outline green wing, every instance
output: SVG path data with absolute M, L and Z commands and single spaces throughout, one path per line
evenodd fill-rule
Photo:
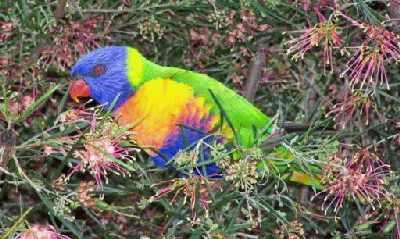
M 260 135 L 264 136 L 271 132 L 271 118 L 267 116 L 244 98 L 233 91 L 221 83 L 207 75 L 174 67 L 164 67 L 145 60 L 144 64 L 145 66 L 143 74 L 143 82 L 160 77 L 172 79 L 189 85 L 193 88 L 195 95 L 201 97 L 205 98 L 209 105 L 211 105 L 211 113 L 219 114 L 224 122 L 229 125 L 233 132 L 237 143 L 242 146 L 247 147 L 251 147 Z M 318 178 L 294 170 L 289 170 L 289 173 L 284 173 L 292 181 L 317 187 L 320 186 Z M 273 153 L 280 155 L 284 152 L 284 158 L 293 158 L 292 154 L 282 147 L 278 147 Z M 286 169 L 282 171 L 288 171 Z
M 244 98 L 214 79 L 204 74 L 181 70 L 176 68 L 168 68 L 172 71 L 175 71 L 174 79 L 183 83 L 190 84 L 195 89 L 195 93 L 200 96 L 203 96 L 213 104 L 213 110 L 221 115 L 233 129 L 238 143 L 243 146 L 251 146 L 259 133 L 266 132 L 270 133 L 271 125 L 271 119 L 254 106 Z M 280 168 L 279 171 L 282 172 L 284 177 L 288 177 L 290 181 L 312 186 L 316 187 L 320 187 L 319 179 L 318 178 L 296 170 L 288 170 L 288 168 Z M 279 158 L 292 159 L 293 155 L 281 146 L 276 148 L 272 154 Z M 270 130 L 265 131 L 266 128 Z
M 271 119 L 254 106 L 244 98 L 213 78 L 212 78 L 207 75 L 171 67 L 166 67 L 165 70 L 169 76 L 179 82 L 190 85 L 194 90 L 196 96 L 204 97 L 211 106 L 211 113 L 219 114 L 222 121 L 222 123 L 227 123 L 232 130 L 237 143 L 243 146 L 251 146 L 260 133 L 265 132 L 265 129 L 270 126 Z
M 211 114 L 219 114 L 221 119 L 221 124 L 227 124 L 233 132 L 233 136 L 238 144 L 243 146 L 248 147 L 253 145 L 257 136 L 269 131 L 271 119 L 254 106 L 244 98 L 213 78 L 207 75 L 174 67 L 167 67 L 161 66 L 143 58 L 144 71 L 143 72 L 141 84 L 145 82 L 159 77 L 172 79 L 189 85 L 193 88 L 195 96 L 203 97 L 211 107 Z

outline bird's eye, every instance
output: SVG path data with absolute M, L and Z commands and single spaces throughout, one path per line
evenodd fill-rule
M 91 72 L 92 75 L 97 77 L 103 75 L 106 71 L 106 66 L 102 64 L 98 64 L 94 66 Z

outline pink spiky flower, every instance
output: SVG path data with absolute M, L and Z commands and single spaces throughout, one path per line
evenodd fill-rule
M 174 179 L 166 181 L 153 185 L 153 187 L 161 186 L 162 185 L 166 185 L 158 190 L 156 194 L 152 198 L 152 200 L 157 200 L 168 195 L 172 194 L 173 196 L 171 200 L 172 203 L 176 202 L 180 195 L 184 197 L 184 203 L 188 202 L 192 211 L 192 220 L 195 221 L 196 215 L 195 208 L 196 204 L 206 211 L 208 211 L 209 204 L 211 203 L 210 194 L 210 190 L 221 190 L 221 185 L 219 181 L 207 180 L 207 178 L 200 176 L 196 176 L 183 179 Z
M 389 85 L 385 67 L 385 62 L 400 62 L 400 50 L 399 37 L 395 34 L 379 26 L 374 26 L 366 24 L 361 24 L 342 14 L 346 18 L 353 22 L 354 24 L 363 29 L 366 35 L 366 38 L 354 54 L 346 64 L 347 66 L 345 70 L 341 75 L 342 77 L 346 75 L 350 78 L 350 84 L 353 89 L 357 86 L 358 88 L 362 88 L 366 85 L 370 85 L 374 86 L 379 85 L 384 85 L 389 89 Z
M 129 172 L 116 161 L 121 160 L 128 160 L 133 158 L 129 154 L 130 150 L 120 146 L 121 141 L 128 138 L 129 134 L 129 131 L 120 127 L 114 122 L 109 122 L 97 124 L 95 118 L 94 118 L 91 124 L 91 131 L 84 136 L 84 142 L 83 149 L 75 151 L 74 156 L 81 161 L 73 167 L 68 177 L 77 172 L 83 172 L 88 171 L 95 179 L 99 189 L 103 187 L 103 182 L 108 180 L 107 176 L 108 172 L 112 172 L 118 175 L 126 176 Z
M 108 139 L 97 139 L 99 140 L 87 141 L 84 145 L 84 149 L 76 151 L 74 154 L 75 157 L 80 159 L 82 161 L 74 167 L 70 174 L 80 171 L 82 172 L 88 169 L 90 173 L 95 179 L 98 187 L 101 188 L 105 179 L 107 182 L 107 172 L 113 172 L 117 174 L 127 175 L 127 170 L 121 166 L 116 162 L 112 158 L 117 159 L 121 158 L 123 150 L 115 143 Z
M 374 85 L 377 83 L 384 84 L 389 88 L 388 83 L 386 72 L 384 64 L 384 56 L 377 50 L 367 53 L 365 46 L 360 48 L 351 58 L 347 63 L 347 67 L 341 76 L 347 74 L 350 79 L 350 84 L 354 89 L 356 85 L 359 85 L 359 88 L 363 88 L 366 83 Z
M 292 55 L 292 58 L 296 60 L 299 58 L 303 59 L 305 54 L 312 49 L 322 44 L 323 50 L 324 63 L 332 67 L 333 55 L 333 47 L 339 47 L 342 43 L 342 39 L 338 33 L 338 29 L 336 25 L 331 21 L 326 21 L 321 15 L 322 21 L 311 28 L 306 29 L 304 33 L 299 37 L 289 41 L 286 43 L 289 45 L 289 49 L 287 50 L 287 54 Z
M 31 227 L 20 234 L 18 235 L 16 239 L 70 239 L 70 237 L 58 233 L 54 227 L 50 225 L 49 225 L 36 224 Z
M 371 112 L 375 107 L 372 101 L 368 95 L 360 91 L 351 92 L 350 90 L 341 97 L 337 97 L 338 101 L 331 109 L 327 114 L 329 116 L 333 115 L 335 119 L 338 123 L 341 128 L 344 128 L 356 115 L 358 113 L 365 123 L 368 125 L 369 120 L 369 116 Z
M 325 213 L 332 207 L 335 212 L 342 207 L 345 199 L 348 198 L 357 199 L 364 203 L 370 203 L 373 207 L 375 203 L 379 203 L 379 199 L 386 197 L 387 195 L 384 185 L 384 177 L 390 173 L 390 166 L 384 163 L 378 156 L 367 149 L 363 149 L 354 154 L 352 158 L 343 158 L 337 155 L 331 156 L 331 160 L 324 170 L 326 173 L 322 181 L 326 184 L 325 189 L 321 192 L 326 194 L 322 207 Z

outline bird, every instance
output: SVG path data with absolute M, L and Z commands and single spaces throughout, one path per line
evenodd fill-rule
M 92 51 L 81 57 L 72 67 L 70 73 L 73 77 L 69 90 L 69 95 L 74 101 L 79 102 L 80 98 L 90 97 L 104 108 L 112 112 L 113 116 L 119 124 L 126 126 L 134 132 L 133 139 L 140 147 L 145 149 L 157 167 L 162 168 L 171 168 L 171 160 L 180 153 L 192 149 L 200 142 L 209 145 L 213 143 L 220 143 L 248 148 L 253 146 L 259 137 L 271 134 L 272 126 L 272 118 L 266 115 L 243 97 L 217 80 L 205 74 L 176 67 L 164 66 L 155 63 L 143 56 L 136 48 L 125 46 L 106 46 Z M 210 147 L 203 147 L 201 156 L 198 160 L 200 166 L 193 169 L 193 173 L 210 177 L 223 175 L 222 169 L 210 158 Z M 299 172 L 295 172 L 290 175 L 292 181 L 308 185 L 316 185 L 317 180 L 313 177 Z

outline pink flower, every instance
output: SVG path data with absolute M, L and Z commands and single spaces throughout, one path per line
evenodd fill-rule
M 102 39 L 107 39 L 107 37 L 97 34 L 99 18 L 91 18 L 81 21 L 71 21 L 64 25 L 56 25 L 48 31 L 54 35 L 53 46 L 48 46 L 41 48 L 40 55 L 40 63 L 45 66 L 53 64 L 63 68 L 69 68 L 74 62 L 76 57 L 85 53 L 91 49 L 99 47 Z
M 49 225 L 46 225 L 36 224 L 34 225 L 17 236 L 17 239 L 70 239 L 70 237 L 61 234 L 57 232 L 53 226 Z
M 192 211 L 192 221 L 196 218 L 195 206 L 198 205 L 203 209 L 207 211 L 208 207 L 211 202 L 210 194 L 210 190 L 215 191 L 221 189 L 221 185 L 219 181 L 208 180 L 201 176 L 196 176 L 183 179 L 174 179 L 162 182 L 152 186 L 155 187 L 165 185 L 167 185 L 159 189 L 156 194 L 152 198 L 153 200 L 157 200 L 163 197 L 167 197 L 169 195 L 173 195 L 170 201 L 175 204 L 179 196 L 184 196 L 184 202 L 189 204 Z
M 336 121 L 341 128 L 345 128 L 347 124 L 359 114 L 363 120 L 368 126 L 369 117 L 370 113 L 375 107 L 372 101 L 369 96 L 362 92 L 358 91 L 353 92 L 349 91 L 343 94 L 336 96 L 337 102 L 331 109 L 327 114 L 329 116 L 333 115 Z
M 0 42 L 4 42 L 8 40 L 12 35 L 13 25 L 11 22 L 8 22 L 0 21 Z
M 383 54 L 381 54 L 379 50 L 375 50 L 369 52 L 366 47 L 361 47 L 351 58 L 347 63 L 347 67 L 341 76 L 347 75 L 350 79 L 350 84 L 354 89 L 356 85 L 360 89 L 364 87 L 366 83 L 371 85 L 384 84 L 389 88 L 386 71 L 384 64 L 385 58 Z
M 323 51 L 324 63 L 327 64 L 332 65 L 333 55 L 332 57 L 334 47 L 338 47 L 342 44 L 342 40 L 337 31 L 337 26 L 330 21 L 324 20 L 311 28 L 306 29 L 304 33 L 299 37 L 289 41 L 286 43 L 289 45 L 289 49 L 287 50 L 287 54 L 292 55 L 292 58 L 296 59 L 300 58 L 303 59 L 304 55 L 313 48 L 319 46 L 321 43 L 323 47 Z
M 130 137 L 133 133 L 128 129 L 119 125 L 108 115 L 106 116 L 98 114 L 97 108 L 93 108 L 94 112 L 79 109 L 68 111 L 60 115 L 59 120 L 64 123 L 74 123 L 80 121 L 89 123 L 89 132 L 84 132 L 80 129 L 77 129 L 79 134 L 60 138 L 61 147 L 52 147 L 54 148 L 44 147 L 44 153 L 46 154 L 67 152 L 74 148 L 78 140 L 83 140 L 82 148 L 74 151 L 73 156 L 80 161 L 73 166 L 66 179 L 68 180 L 72 175 L 78 172 L 89 172 L 95 179 L 99 190 L 103 185 L 103 181 L 108 181 L 107 174 L 111 172 L 125 176 L 128 172 L 125 168 L 121 166 L 122 161 L 127 161 L 135 158 L 129 155 L 133 151 L 137 152 L 138 148 L 130 147 L 124 148 L 120 145 L 124 142 L 131 142 Z
M 335 212 L 342 207 L 345 199 L 348 198 L 357 199 L 364 203 L 370 203 L 373 207 L 375 203 L 379 203 L 379 199 L 386 197 L 386 191 L 384 187 L 384 178 L 390 171 L 390 166 L 383 163 L 376 154 L 372 153 L 367 149 L 363 149 L 354 154 L 352 158 L 342 158 L 335 154 L 331 159 L 331 162 L 326 166 L 323 181 L 326 185 L 324 190 L 321 192 L 326 194 L 323 204 L 323 209 L 326 211 L 333 207 Z
M 347 63 L 347 67 L 341 75 L 342 77 L 346 75 L 350 78 L 350 83 L 353 88 L 357 87 L 362 88 L 366 85 L 370 85 L 375 86 L 381 84 L 389 88 L 388 80 L 385 68 L 385 63 L 393 61 L 400 62 L 400 50 L 399 37 L 395 34 L 381 27 L 362 24 L 358 24 L 359 27 L 363 28 L 366 35 L 366 38 L 359 48 Z
M 80 171 L 82 172 L 88 169 L 90 173 L 95 178 L 98 188 L 102 187 L 104 180 L 107 180 L 107 172 L 112 172 L 123 175 L 127 174 L 127 170 L 122 167 L 116 162 L 112 159 L 122 158 L 124 156 L 128 156 L 125 150 L 120 147 L 114 142 L 108 138 L 100 139 L 88 140 L 84 145 L 84 150 L 75 151 L 74 156 L 82 161 L 77 165 L 75 166 L 69 175 L 71 175 L 76 172 Z

